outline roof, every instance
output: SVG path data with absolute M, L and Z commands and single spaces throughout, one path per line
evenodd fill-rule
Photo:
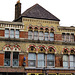
M 60 21 L 60 20 L 48 11 L 38 4 L 35 4 L 35 5 L 31 7 L 22 13 L 21 16 L 22 16 L 26 17 L 31 18 L 44 19 L 51 20 Z

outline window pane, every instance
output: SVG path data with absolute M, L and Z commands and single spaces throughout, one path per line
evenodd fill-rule
M 15 34 L 19 34 L 19 30 L 17 30 L 16 29 Z
M 31 60 L 29 61 L 28 62 L 28 66 L 34 67 L 36 65 L 36 61 L 35 60 Z
M 52 54 L 48 54 L 47 56 L 47 60 L 53 60 L 54 62 L 54 55 Z
M 52 39 L 50 36 L 50 41 L 54 41 L 54 36 Z
M 70 55 L 70 61 L 74 61 L 74 56 L 72 55 Z
M 14 52 L 13 55 L 13 66 L 18 66 L 19 62 L 19 59 L 18 61 L 19 57 L 19 53 L 18 52 Z
M 38 32 L 36 31 L 34 31 L 34 40 L 38 40 Z
M 9 36 L 9 29 L 5 29 L 5 37 L 8 38 Z
M 45 33 L 45 40 L 48 41 L 48 33 Z
M 38 59 L 38 67 L 44 67 L 44 61 L 39 61 Z
M 33 31 L 32 33 L 32 31 L 28 31 L 28 39 L 32 40 Z
M 52 32 L 50 32 L 50 37 L 54 37 L 54 33 Z
M 43 34 L 43 32 L 39 32 L 39 40 L 43 40 L 44 39 Z
M 38 60 L 44 60 L 44 54 L 38 54 Z
M 10 31 L 10 38 L 14 38 L 14 30 L 12 28 Z
M 63 55 L 63 61 L 68 61 L 68 55 Z
M 32 53 L 29 53 L 28 56 L 28 66 L 34 67 L 36 64 L 36 54 Z
M 47 66 L 54 66 L 54 60 L 53 62 L 51 61 L 47 61 Z
M 5 52 L 5 57 L 4 62 L 4 66 L 10 66 L 10 52 Z
M 74 62 L 70 62 L 70 67 L 74 67 Z
M 15 35 L 15 38 L 19 38 L 19 35 Z
M 44 54 L 38 54 L 38 67 L 44 67 L 45 63 L 45 60 L 44 62 L 45 58 Z
M 9 35 L 9 29 L 5 29 L 5 33 L 8 33 Z
M 10 31 L 10 34 L 14 34 L 14 30 L 12 28 Z
M 28 60 L 36 60 L 36 54 L 32 53 L 29 53 L 28 56 Z
M 63 67 L 68 67 L 68 62 L 63 62 Z

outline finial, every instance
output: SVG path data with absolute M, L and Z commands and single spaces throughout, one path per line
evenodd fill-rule
M 18 0 L 17 3 L 20 3 L 20 0 Z

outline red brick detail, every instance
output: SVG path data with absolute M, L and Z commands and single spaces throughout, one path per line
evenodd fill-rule
M 20 38 L 28 38 L 28 32 L 20 31 Z
M 54 34 L 54 40 L 62 40 L 62 34 Z
M 24 55 L 19 55 L 19 66 L 22 66 L 23 64 Z
M 26 62 L 26 66 L 28 66 L 28 54 L 22 55 L 21 53 L 19 56 L 19 66 L 22 66 L 24 61 L 24 57 L 26 57 L 25 64 Z
M 4 54 L 0 54 L 0 66 L 4 66 Z
M 63 63 L 62 58 L 61 56 L 55 56 L 55 67 L 63 67 Z
M 4 37 L 5 30 L 4 32 L 4 30 L 0 30 L 0 36 Z

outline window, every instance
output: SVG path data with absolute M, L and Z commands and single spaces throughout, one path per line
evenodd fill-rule
M 5 57 L 4 62 L 4 66 L 10 66 L 10 52 L 5 52 Z
M 47 57 L 47 66 L 54 66 L 55 58 L 54 54 L 48 54 Z
M 38 31 L 34 31 L 34 40 L 38 40 Z
M 19 53 L 18 52 L 14 52 L 13 55 L 13 66 L 18 66 L 19 64 Z
M 5 29 L 5 38 L 10 38 L 8 37 L 13 38 L 19 38 L 19 30 L 17 28 L 16 30 L 12 29 L 8 30 L 10 29 Z
M 45 65 L 45 55 L 43 54 L 38 54 L 38 67 L 44 67 Z
M 44 40 L 43 34 L 42 30 L 40 33 L 39 31 L 39 40 Z
M 9 38 L 9 29 L 5 29 L 5 38 Z
M 19 30 L 17 28 L 15 31 L 15 38 L 19 38 Z
M 32 31 L 28 31 L 28 39 L 31 40 L 33 39 L 33 35 L 32 37 L 33 33 Z
M 63 55 L 63 67 L 68 67 L 68 55 Z
M 45 32 L 45 41 L 48 41 L 48 32 Z
M 65 41 L 65 33 L 62 33 L 62 40 Z
M 69 42 L 70 40 L 70 34 L 68 32 L 66 35 L 66 41 Z
M 50 41 L 54 41 L 54 33 L 52 32 L 50 32 Z
M 74 34 L 71 34 L 71 42 L 74 42 Z
M 70 67 L 73 67 L 71 68 L 75 67 L 75 56 L 74 55 L 70 55 Z
M 18 66 L 19 65 L 19 53 L 18 52 L 14 52 L 12 53 L 12 52 L 5 52 L 4 66 L 10 66 L 10 64 L 11 62 L 14 64 L 11 64 L 12 66 Z M 12 59 L 10 59 L 11 57 Z M 12 57 L 13 57 L 13 58 Z M 13 62 L 12 62 L 13 61 Z
M 36 54 L 34 53 L 29 53 L 28 56 L 28 66 L 31 67 L 35 67 L 36 65 Z
M 10 32 L 10 38 L 14 38 L 14 29 L 11 29 Z

